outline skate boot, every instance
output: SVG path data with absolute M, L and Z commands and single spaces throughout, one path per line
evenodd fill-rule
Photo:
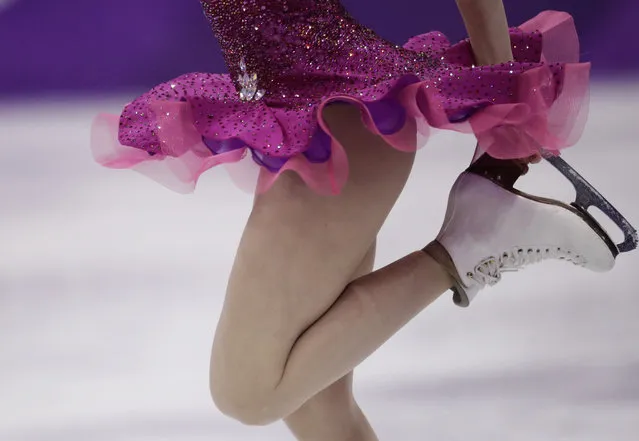
M 637 232 L 605 198 L 561 158 L 548 156 L 544 158 L 571 181 L 577 191 L 577 200 L 570 205 L 551 199 L 538 197 L 518 191 L 513 187 L 518 177 L 525 173 L 527 166 L 518 162 L 497 160 L 485 155 L 459 176 L 451 191 L 445 220 L 437 239 L 423 249 L 450 272 L 455 281 L 453 300 L 459 306 L 467 306 L 482 288 L 498 284 L 503 272 L 516 271 L 527 265 L 549 259 L 560 259 L 597 272 L 612 270 L 617 254 L 637 249 Z M 597 206 L 625 233 L 625 242 L 616 245 L 603 228 L 586 210 L 591 206 Z

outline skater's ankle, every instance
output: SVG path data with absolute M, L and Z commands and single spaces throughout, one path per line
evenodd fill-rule
M 425 247 L 421 251 L 432 263 L 436 277 L 442 281 L 443 285 L 447 287 L 446 289 L 450 289 L 454 287 L 456 283 L 456 270 L 453 262 L 446 256 L 441 253 L 439 247 L 434 247 L 435 242 Z

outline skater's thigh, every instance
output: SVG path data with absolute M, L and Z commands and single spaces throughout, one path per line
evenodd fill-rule
M 327 108 L 325 115 L 330 128 L 340 140 L 348 154 L 350 169 L 349 180 L 341 194 L 336 196 L 320 196 L 309 190 L 295 174 L 282 174 L 269 191 L 257 196 L 239 246 L 229 282 L 224 306 L 214 344 L 212 374 L 228 377 L 232 370 L 255 369 L 265 378 L 277 378 L 296 339 L 333 304 L 372 248 L 378 232 L 402 190 L 411 170 L 414 155 L 395 150 L 362 126 L 359 110 L 347 105 L 338 105 Z

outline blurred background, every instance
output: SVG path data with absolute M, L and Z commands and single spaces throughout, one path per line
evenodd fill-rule
M 222 169 L 207 173 L 193 196 L 176 195 L 135 173 L 102 169 L 93 163 L 88 146 L 91 119 L 99 112 L 118 113 L 123 105 L 155 84 L 189 71 L 224 71 L 223 61 L 197 1 L 141 0 L 82 1 L 0 0 L 0 441 L 292 440 L 281 423 L 265 428 L 246 428 L 220 415 L 209 402 L 207 381 L 208 353 L 234 251 L 251 205 L 251 196 L 235 188 Z M 599 276 L 553 261 L 508 276 L 499 286 L 483 293 L 471 310 L 455 309 L 446 294 L 362 365 L 356 374 L 358 397 L 382 440 L 527 440 L 636 441 L 639 437 L 639 293 L 636 276 L 639 254 L 622 255 L 614 272 Z M 583 59 L 593 62 L 591 118 L 581 143 L 564 155 L 634 223 L 639 224 L 636 175 L 639 102 L 639 46 L 635 31 L 639 18 L 639 4 L 633 0 L 541 0 L 525 2 L 505 0 L 511 24 L 519 24 L 544 9 L 566 10 L 574 15 L 581 38 Z M 473 154 L 472 138 L 442 133 L 419 153 L 414 174 L 380 236 L 377 268 L 429 242 L 439 229 L 449 187 Z M 374 3 L 361 0 L 345 0 L 354 16 L 397 44 L 416 34 L 438 28 L 455 41 L 465 35 L 453 1 L 413 0 Z M 572 201 L 574 192 L 562 177 L 542 163 L 522 181 L 524 190 Z
M 4 61 L 0 76 L 0 96 L 17 97 L 59 93 L 78 95 L 88 93 L 111 94 L 119 90 L 144 90 L 155 84 L 189 71 L 219 71 L 224 69 L 221 56 L 197 1 L 141 0 L 113 0 L 109 2 L 90 2 L 79 0 L 66 0 L 64 4 L 39 0 L 0 0 L 0 46 Z M 545 9 L 565 10 L 574 15 L 580 34 L 583 58 L 594 62 L 594 73 L 598 78 L 628 76 L 639 69 L 639 43 L 635 31 L 639 7 L 635 0 L 611 0 L 604 2 L 589 0 L 541 0 L 521 2 L 506 0 L 511 25 L 519 24 Z M 465 34 L 454 0 L 399 0 L 391 4 L 382 2 L 375 7 L 363 0 L 345 0 L 345 4 L 356 18 L 390 40 L 401 43 L 414 35 L 431 30 L 442 30 L 453 40 L 464 38 Z

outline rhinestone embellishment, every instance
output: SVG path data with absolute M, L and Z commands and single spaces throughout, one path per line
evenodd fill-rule
M 258 89 L 258 79 L 256 73 L 248 74 L 246 63 L 244 58 L 242 58 L 239 65 L 241 73 L 238 76 L 238 82 L 241 88 L 239 92 L 240 98 L 243 101 L 258 101 L 265 95 L 265 91 L 262 89 Z

